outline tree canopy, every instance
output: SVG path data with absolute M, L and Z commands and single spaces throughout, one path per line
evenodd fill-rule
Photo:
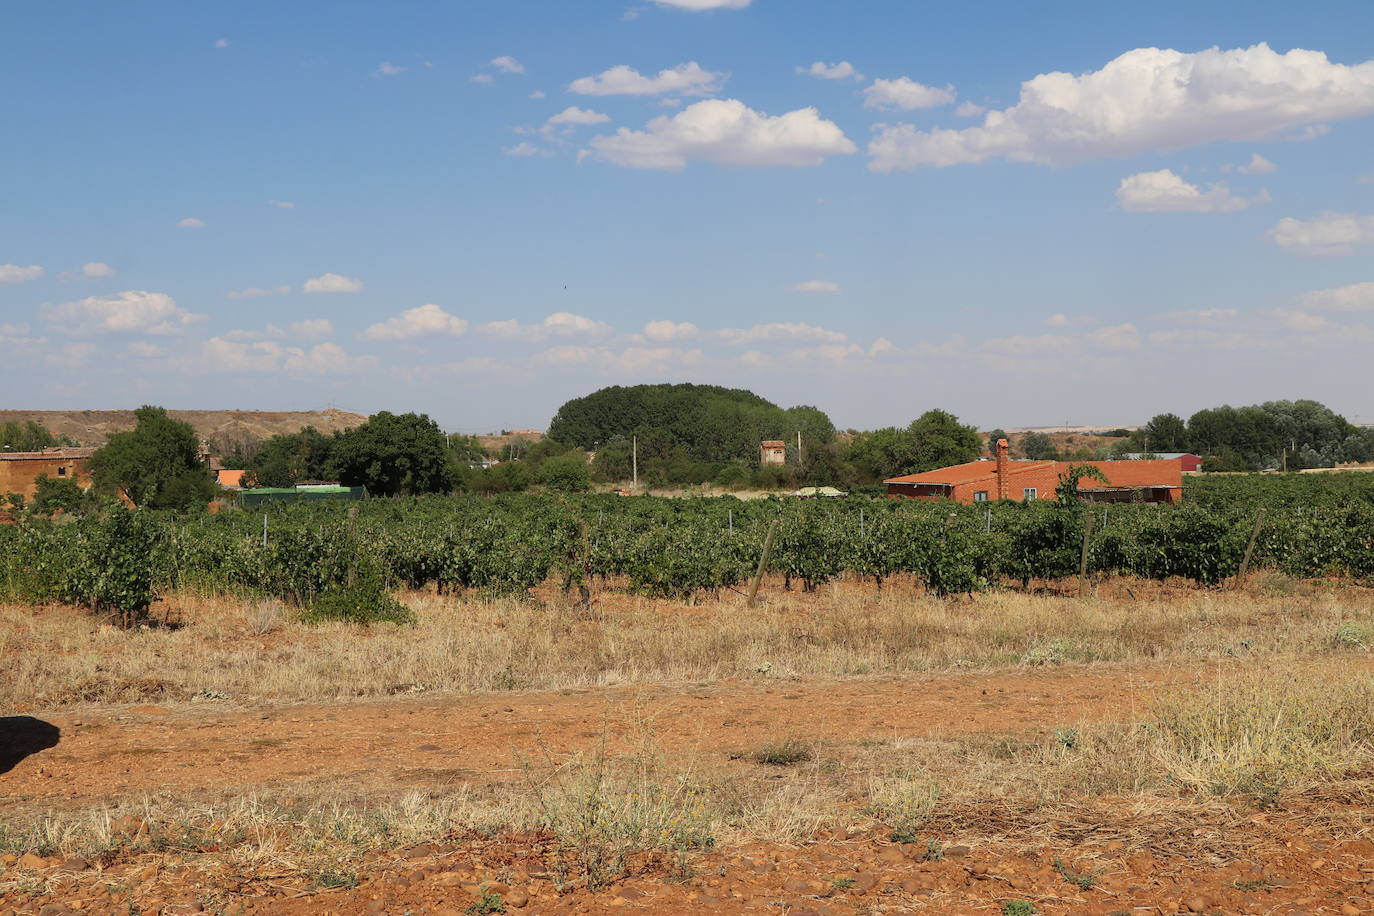
M 956 416 L 943 410 L 933 409 L 924 413 L 904 429 L 891 427 L 876 430 L 856 437 L 845 457 L 868 483 L 889 477 L 921 472 L 972 461 L 979 457 L 984 443 L 974 427 L 961 424 Z
M 40 423 L 30 420 L 23 424 L 13 421 L 0 425 L 0 451 L 10 451 L 19 452 L 36 451 L 62 444 L 72 444 L 65 440 L 61 440 Z
M 549 425 L 548 438 L 591 451 L 638 436 L 642 458 L 722 464 L 737 460 L 755 461 L 761 440 L 782 439 L 792 442 L 800 431 L 804 449 L 821 447 L 835 440 L 835 428 L 827 416 L 819 408 L 803 406 L 784 409 L 747 390 L 692 384 L 612 386 L 563 404 Z
M 1148 453 L 1188 451 L 1207 458 L 1207 470 L 1255 470 L 1286 466 L 1289 470 L 1374 459 L 1374 430 L 1361 430 L 1321 403 L 1312 400 L 1276 401 L 1236 408 L 1229 405 L 1197 411 L 1186 423 L 1178 416 L 1168 413 L 1155 416 L 1117 450 Z
M 199 440 L 192 426 L 188 423 L 171 419 L 162 407 L 144 406 L 135 411 L 136 425 L 134 430 L 113 434 L 105 446 L 94 453 L 91 459 L 91 472 L 96 490 L 109 496 L 123 492 L 132 503 L 139 507 L 184 509 L 198 504 L 203 505 L 213 498 L 217 489 L 209 469 L 201 462 Z
M 446 436 L 428 416 L 411 413 L 396 415 L 383 411 L 371 417 L 363 425 L 335 435 L 327 468 L 337 474 L 340 483 L 347 486 L 365 486 L 372 496 L 387 496 L 447 492 L 453 489 L 455 476 Z
M 1023 455 L 1027 458 L 1035 460 L 1058 460 L 1060 456 L 1059 452 L 1052 439 L 1049 435 L 1037 432 L 1030 432 L 1020 437 L 1018 445 Z
M 324 436 L 313 427 L 304 427 L 298 433 L 275 435 L 262 444 L 247 465 L 253 485 L 263 487 L 291 487 L 302 480 L 323 480 L 332 478 L 331 461 L 337 436 Z

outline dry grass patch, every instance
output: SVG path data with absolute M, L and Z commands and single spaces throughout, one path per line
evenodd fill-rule
M 415 626 L 305 625 L 287 609 L 269 604 L 175 595 L 166 602 L 172 617 L 186 621 L 182 628 L 130 632 L 100 625 L 74 609 L 0 606 L 0 654 L 12 674 L 0 686 L 0 703 L 47 706 L 227 696 L 236 701 L 313 701 L 423 691 L 481 692 L 750 678 L 837 677 L 868 674 L 1143 660 L 1276 657 L 1321 652 L 1363 652 L 1374 643 L 1374 604 L 1362 590 L 1315 591 L 1300 596 L 1198 591 L 1133 600 L 1109 598 L 1083 600 L 998 591 L 967 602 L 932 598 L 895 586 L 875 595 L 866 584 L 839 584 L 808 595 L 770 590 L 768 604 L 750 610 L 734 595 L 696 606 L 603 592 L 592 615 L 563 602 L 488 601 L 414 592 L 400 597 L 419 619 Z

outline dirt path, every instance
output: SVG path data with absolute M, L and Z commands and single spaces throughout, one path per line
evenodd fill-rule
M 700 687 L 640 687 L 505 694 L 400 697 L 384 701 L 234 708 L 210 701 L 175 707 L 140 707 L 34 714 L 61 729 L 61 742 L 0 774 L 0 804 L 76 807 L 163 791 L 229 793 L 245 788 L 276 789 L 343 781 L 360 788 L 502 783 L 518 776 L 521 760 L 563 756 L 596 746 L 604 736 L 613 749 L 626 747 L 649 729 L 662 750 L 708 759 L 785 738 L 837 742 L 968 733 L 1044 731 L 1082 721 L 1131 717 L 1164 689 L 1192 685 L 1208 677 L 1212 667 L 1115 666 L 938 677 L 888 677 L 797 683 L 769 680 L 719 683 Z

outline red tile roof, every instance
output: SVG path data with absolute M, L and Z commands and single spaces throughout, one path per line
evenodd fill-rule
M 91 457 L 97 449 L 91 448 L 63 447 L 30 452 L 6 452 L 0 451 L 0 460 L 9 460 L 13 461 L 30 460 L 82 459 Z
M 997 465 L 995 461 L 986 460 L 970 462 L 920 473 L 886 479 L 884 483 L 937 484 L 960 485 L 995 478 Z M 1008 476 L 1027 471 L 1045 469 L 1056 463 L 1046 461 L 1012 461 L 1008 463 Z

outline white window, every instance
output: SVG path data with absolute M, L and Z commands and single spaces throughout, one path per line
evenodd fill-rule
M 1038 496 L 1038 492 L 1037 488 L 1024 488 L 1023 493 L 1023 499 L 1026 501 L 1031 501 L 1036 500 Z
M 976 491 L 973 498 L 975 502 L 984 502 L 988 500 L 989 491 Z

